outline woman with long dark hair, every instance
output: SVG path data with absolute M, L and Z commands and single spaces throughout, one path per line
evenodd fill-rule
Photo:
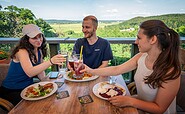
M 141 23 L 137 36 L 137 38 L 135 42 L 138 46 L 140 53 L 137 54 L 132 58 L 126 62 L 120 65 L 105 68 L 97 69 L 92 69 L 85 65 L 85 69 L 80 72 L 86 72 L 102 76 L 112 76 L 125 73 L 133 70 L 137 68 L 134 78 L 136 84 L 137 92 L 137 97 L 123 96 L 116 96 L 109 99 L 110 103 L 116 106 L 123 107 L 129 106 L 137 108 L 146 112 L 158 114 L 159 113 L 172 114 L 176 113 L 176 97 L 180 84 L 180 77 L 181 71 L 179 59 L 179 51 L 180 39 L 178 33 L 173 30 L 167 27 L 162 21 L 158 20 L 148 20 Z
M 6 99 L 11 102 L 15 105 L 21 100 L 21 98 L 20 94 L 23 89 L 28 86 L 34 83 L 33 81 L 33 77 L 37 77 L 41 80 L 45 80 L 45 74 L 44 70 L 45 70 L 49 67 L 54 64 L 62 65 L 62 62 L 66 59 L 60 54 L 53 56 L 50 60 L 46 61 L 42 61 L 47 55 L 47 53 L 46 40 L 44 36 L 37 25 L 32 24 L 28 24 L 23 27 L 22 31 L 24 36 L 21 38 L 18 44 L 12 52 L 11 57 L 11 61 L 8 73 L 5 79 L 4 81 L 3 79 L 2 85 L 0 88 L 0 97 Z

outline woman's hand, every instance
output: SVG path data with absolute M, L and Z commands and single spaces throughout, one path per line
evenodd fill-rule
M 133 98 L 129 96 L 123 96 L 119 95 L 121 96 L 116 96 L 108 99 L 109 102 L 113 105 L 120 107 L 133 106 L 132 104 L 134 104 L 132 102 L 134 98 Z
M 92 70 L 94 69 L 92 69 L 86 65 L 84 63 L 83 65 L 84 69 L 79 71 L 82 73 L 85 72 L 92 74 Z
M 68 61 L 67 65 L 69 70 L 73 72 L 74 70 L 69 63 Z
M 53 64 L 61 65 L 63 64 L 61 63 L 66 61 L 66 57 L 65 59 L 61 54 L 58 54 L 54 56 L 50 59 L 50 62 Z

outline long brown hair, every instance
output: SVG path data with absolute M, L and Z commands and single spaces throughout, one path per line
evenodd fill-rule
M 162 87 L 162 83 L 167 81 L 168 80 L 172 80 L 178 78 L 180 75 L 181 71 L 179 57 L 179 53 L 180 39 L 178 33 L 171 29 L 166 26 L 162 21 L 158 20 L 149 20 L 142 23 L 141 22 L 140 28 L 144 29 L 144 33 L 149 39 L 155 35 L 156 36 L 158 40 L 158 44 L 160 47 L 162 51 L 155 62 L 153 66 L 153 70 L 152 74 L 148 76 L 144 79 L 146 84 L 148 84 L 154 88 L 158 87 Z
M 34 61 L 36 64 L 37 62 L 36 55 L 34 53 L 34 49 L 33 45 L 29 42 L 29 36 L 25 35 L 20 39 L 20 41 L 19 42 L 14 49 L 11 54 L 11 56 L 12 60 L 15 56 L 15 55 L 19 50 L 20 49 L 26 49 L 28 51 L 30 59 Z M 43 41 L 41 45 L 38 49 L 39 50 L 41 50 L 42 54 L 42 56 L 43 58 L 47 56 L 47 43 L 45 38 L 43 34 L 42 33 Z

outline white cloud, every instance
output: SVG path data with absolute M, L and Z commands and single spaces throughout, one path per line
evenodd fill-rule
M 107 13 L 117 13 L 119 11 L 116 9 L 112 9 L 110 10 L 106 10 Z
M 106 6 L 102 5 L 97 6 L 100 8 L 104 8 Z
M 133 15 L 136 15 L 147 16 L 152 14 L 149 12 L 141 12 L 138 11 L 130 13 Z
M 143 3 L 143 1 L 141 0 L 136 0 L 137 3 Z
M 10 3 L 12 1 L 10 0 L 0 0 L 1 2 L 5 2 Z

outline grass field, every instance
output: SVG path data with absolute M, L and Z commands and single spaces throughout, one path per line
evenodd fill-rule
M 75 24 L 50 24 L 51 27 L 53 27 L 56 33 L 60 33 L 72 30 L 73 31 L 76 33 L 81 33 L 82 31 L 82 23 L 79 23 Z M 110 25 L 117 24 L 120 22 L 114 22 L 110 23 L 99 23 L 99 26 L 97 27 L 101 28 L 105 28 L 103 27 Z
M 70 30 L 75 31 L 75 33 L 80 33 L 81 31 L 81 24 L 80 23 L 78 24 L 50 24 L 50 26 L 54 28 L 57 33 L 69 31 Z

